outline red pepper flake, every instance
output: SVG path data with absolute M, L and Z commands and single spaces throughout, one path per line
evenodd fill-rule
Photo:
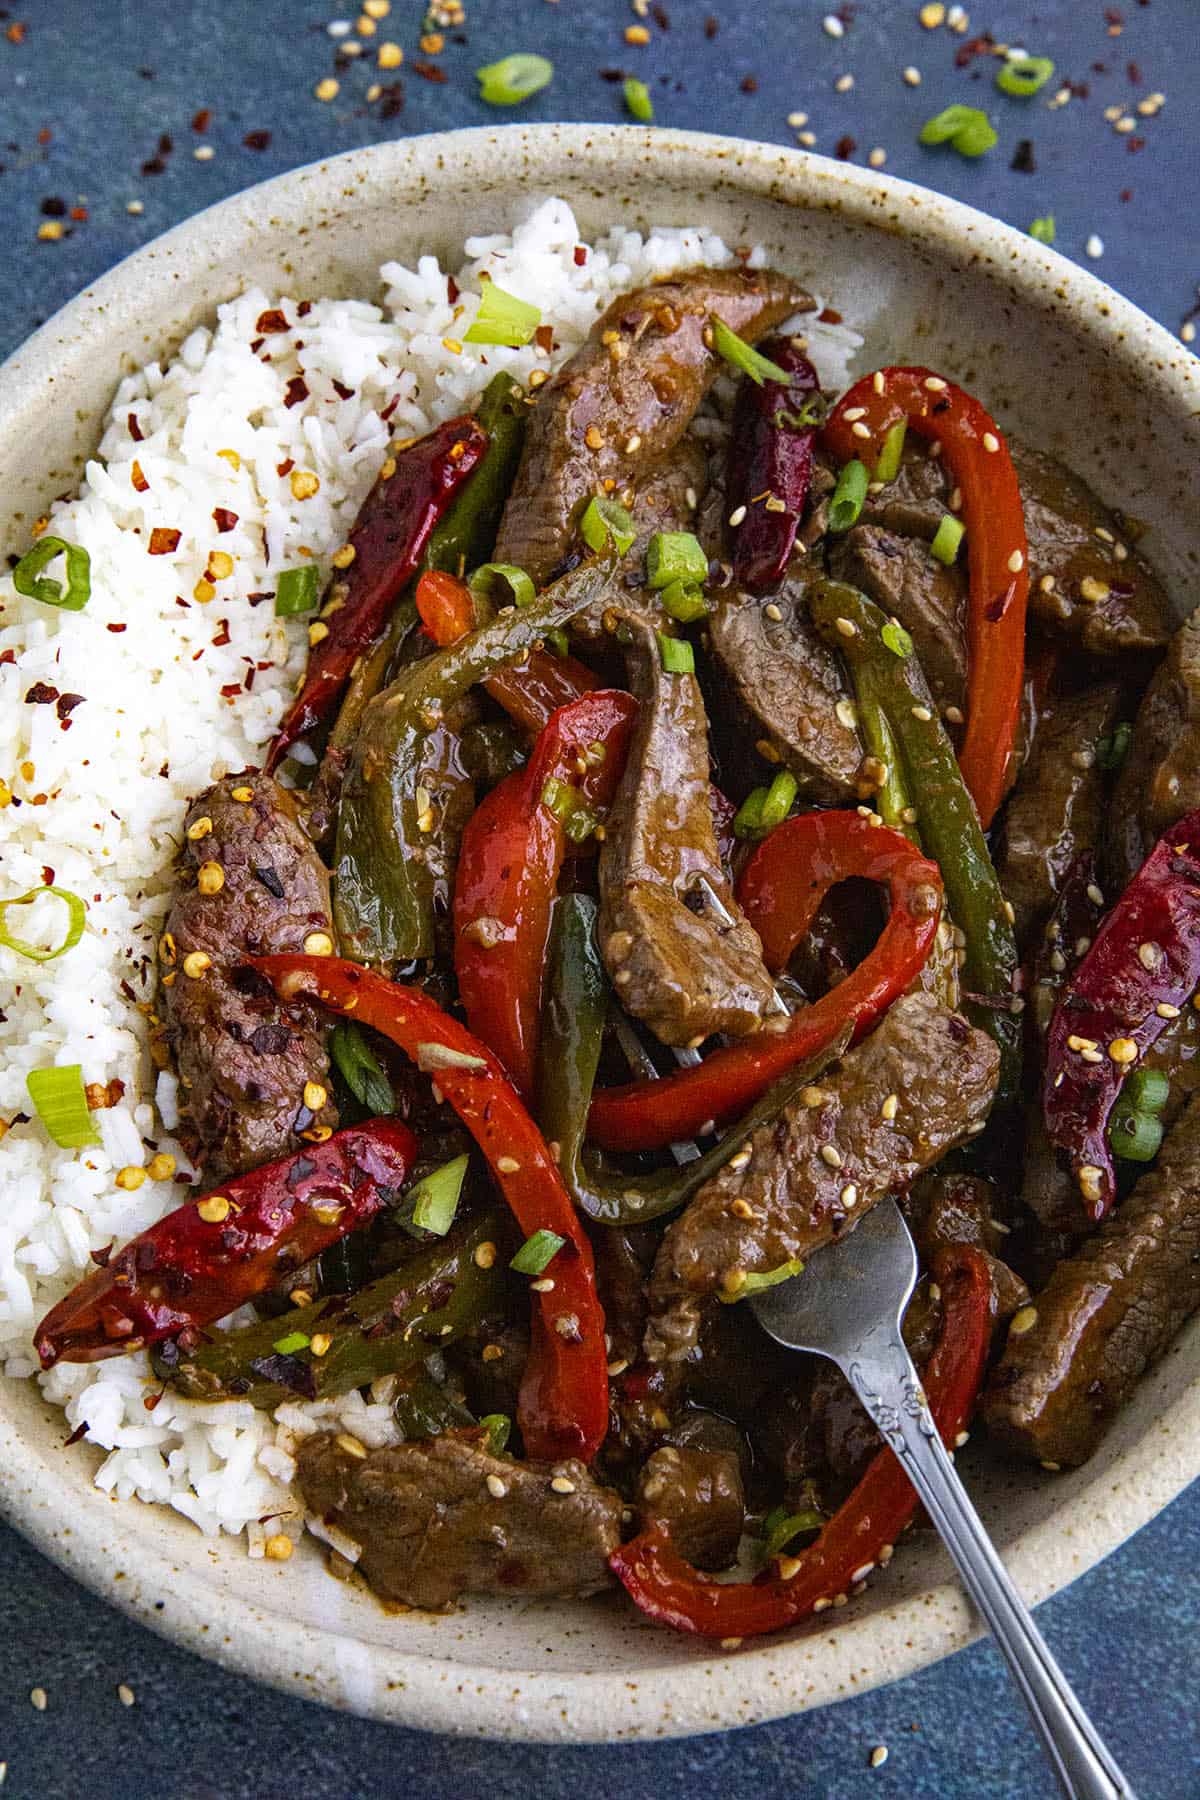
M 385 423 L 389 422 L 399 402 L 399 394 L 396 394 L 381 411 L 380 415 L 381 421 Z
M 212 116 L 210 108 L 202 108 L 193 115 L 191 122 L 191 130 L 199 135 L 207 132 Z
M 65 1441 L 64 1446 L 68 1448 L 79 1442 L 85 1436 L 87 1429 L 87 1422 L 83 1421 L 73 1430 Z
M 840 160 L 847 160 L 852 157 L 857 148 L 856 138 L 848 134 L 841 137 L 835 146 L 835 157 Z
M 447 295 L 448 303 L 452 305 L 457 302 L 461 291 L 453 276 L 449 275 L 447 278 Z
M 404 92 L 402 83 L 397 81 L 383 86 L 380 99 L 380 117 L 384 120 L 392 119 L 400 114 L 404 105 Z
M 1120 190 L 1119 199 L 1122 203 L 1127 203 L 1131 201 L 1133 197 L 1133 190 L 1128 188 Z
M 1014 171 L 1031 174 L 1036 172 L 1036 163 L 1033 142 L 1029 138 L 1019 140 L 1009 167 Z
M 126 623 L 107 623 L 106 630 L 114 634 L 123 634 L 127 629 Z
M 0 652 L 0 665 L 15 664 L 16 660 L 16 653 L 11 647 Z
M 409 65 L 413 72 L 423 79 L 438 84 L 443 84 L 447 82 L 448 78 L 446 71 L 434 63 L 423 61 L 413 61 Z
M 13 21 L 6 28 L 5 35 L 8 41 L 19 46 L 25 39 L 27 28 L 25 23 L 20 21 Z
M 219 628 L 210 641 L 214 647 L 223 647 L 230 642 L 230 633 L 227 619 L 223 618 L 219 621 Z
M 666 9 L 661 3 L 651 4 L 650 12 L 652 17 L 661 30 L 668 31 L 671 25 L 670 17 Z
M 757 92 L 758 88 L 758 79 L 752 74 L 748 74 L 742 80 L 740 84 L 740 88 L 743 93 L 750 94 Z
M 600 78 L 608 83 L 615 84 L 625 80 L 625 70 L 610 67 L 599 70 Z
M 995 39 L 988 33 L 983 33 L 959 46 L 955 53 L 954 62 L 956 67 L 960 69 L 968 67 L 980 55 L 989 55 L 995 50 Z
M 242 692 L 242 684 L 239 682 L 234 682 L 223 685 L 219 690 L 222 696 L 231 702 Z
M 345 385 L 335 378 L 331 378 L 331 383 L 336 393 L 341 399 L 346 400 L 353 397 L 355 390 Z
M 271 140 L 271 131 L 262 129 L 254 129 L 247 133 L 243 139 L 243 146 L 255 152 L 265 151 L 269 147 Z
M 538 349 L 544 354 L 549 354 L 553 348 L 553 327 L 547 324 L 537 326 L 534 336 L 534 340 Z
M 165 172 L 166 164 L 161 156 L 156 155 L 142 162 L 139 172 L 144 176 L 156 176 Z
M 144 474 L 139 461 L 135 459 L 132 463 L 130 476 L 131 484 L 137 492 L 142 493 L 148 490 L 150 484 Z
M 1127 140 L 1127 149 L 1129 153 L 1135 153 L 1141 150 L 1145 147 L 1146 139 L 1138 135 L 1132 135 Z
M 281 478 L 286 477 L 295 465 L 293 459 L 288 458 L 276 466 L 277 475 Z
M 1132 60 L 1127 63 L 1126 73 L 1130 82 L 1135 85 L 1140 85 L 1143 79 L 1139 64 Z
M 237 513 L 222 507 L 213 508 L 212 516 L 218 533 L 223 534 L 233 530 L 237 524 L 240 517 Z
M 574 265 L 578 267 L 582 267 L 586 266 L 588 255 L 587 247 L 583 245 L 575 245 L 573 252 L 573 257 Z
M 244 690 L 248 692 L 252 690 L 256 675 L 256 670 L 252 667 L 247 672 L 242 684 Z
M 1104 18 L 1109 36 L 1115 37 L 1120 35 L 1124 27 L 1124 16 L 1118 8 L 1110 7 L 1104 9 Z
M 56 704 L 56 711 L 60 719 L 65 720 L 76 707 L 85 702 L 86 697 L 80 694 L 69 693 L 59 695 Z
M 836 309 L 826 306 L 818 316 L 818 322 L 829 324 L 839 324 L 843 322 L 843 315 Z
M 53 886 L 55 877 L 55 869 L 49 865 L 44 865 L 42 869 L 42 877 L 45 886 Z
M 127 417 L 127 427 L 129 434 L 134 441 L 138 442 L 142 441 L 144 436 L 135 413 L 130 412 Z
M 716 16 L 709 14 L 704 21 L 704 35 L 706 39 L 711 40 L 717 37 L 719 30 L 719 21 Z
M 181 537 L 180 529 L 155 527 L 151 532 L 148 548 L 148 555 L 165 555 L 173 553 L 178 547 Z
M 142 1402 L 145 1409 L 149 1412 L 153 1412 L 159 1404 L 165 1392 L 165 1388 L 156 1393 L 144 1396 Z
M 298 375 L 289 379 L 286 385 L 284 403 L 286 408 L 291 408 L 299 404 L 309 396 L 309 389 L 307 383 L 302 375 Z
M 27 691 L 25 695 L 25 702 L 32 705 L 53 703 L 59 696 L 59 690 L 50 684 L 42 682 L 35 682 Z
M 259 340 L 267 335 L 285 332 L 290 328 L 285 315 L 280 309 L 268 309 L 261 313 L 256 322 L 255 329 L 259 336 Z
M 88 209 L 83 206 L 77 206 L 70 209 L 70 216 L 73 221 L 78 222 L 87 222 L 89 216 Z
M 39 210 L 44 217 L 60 218 L 65 216 L 68 210 L 65 200 L 58 196 L 47 196 L 41 201 Z

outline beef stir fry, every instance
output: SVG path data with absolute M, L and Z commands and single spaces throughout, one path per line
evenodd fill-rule
M 981 401 L 930 369 L 893 366 L 823 395 L 802 334 L 812 299 L 784 274 L 696 269 L 618 298 L 558 374 L 528 395 L 498 374 L 473 413 L 390 448 L 310 628 L 309 670 L 265 762 L 193 798 L 160 954 L 162 1057 L 178 1071 L 200 1193 L 93 1271 L 37 1328 L 43 1366 L 150 1350 L 158 1376 L 184 1398 L 275 1406 L 362 1391 L 393 1409 L 396 1441 L 382 1449 L 318 1428 L 299 1447 L 296 1478 L 311 1525 L 388 1601 L 440 1609 L 466 1594 L 585 1595 L 619 1582 L 651 1619 L 723 1640 L 771 1631 L 839 1604 L 890 1559 L 916 1498 L 838 1373 L 768 1342 L 743 1302 L 849 1231 L 887 1194 L 902 1199 L 924 1270 L 904 1327 L 942 1432 L 952 1443 L 976 1415 L 1009 1451 L 1053 1471 L 1089 1457 L 1141 1376 L 1200 1303 L 1200 1130 L 1194 997 L 1200 982 L 1200 662 L 1195 621 L 1179 626 L 1127 520 L 1046 452 L 1005 438 Z M 258 1317 L 223 1331 L 217 1322 L 248 1300 Z

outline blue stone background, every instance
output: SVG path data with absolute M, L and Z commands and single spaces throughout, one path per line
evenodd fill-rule
M 793 144 L 788 112 L 807 111 L 820 154 L 853 137 L 855 161 L 882 145 L 889 170 L 941 189 L 1019 226 L 1053 212 L 1061 251 L 1080 259 L 1093 232 L 1105 245 L 1096 272 L 1173 330 L 1193 306 L 1200 274 L 1200 212 L 1195 203 L 1200 46 L 1198 0 L 1038 0 L 970 9 L 968 34 L 920 28 L 917 0 L 859 0 L 840 40 L 823 31 L 820 0 L 666 0 L 670 29 L 650 18 L 651 45 L 628 47 L 622 33 L 635 18 L 623 0 L 467 0 L 464 35 L 434 59 L 444 84 L 417 75 L 423 0 L 398 0 L 326 105 L 311 90 L 336 64 L 328 20 L 357 14 L 328 0 L 5 0 L 0 7 L 0 356 L 112 263 L 207 204 L 285 168 L 383 138 L 496 120 L 475 96 L 474 68 L 514 49 L 540 50 L 555 61 L 554 83 L 522 109 L 524 119 L 619 120 L 622 90 L 599 73 L 617 68 L 649 82 L 659 122 Z M 647 1747 L 507 1747 L 455 1741 L 363 1722 L 258 1688 L 170 1647 L 83 1591 L 15 1536 L 0 1529 L 0 1761 L 8 1762 L 4 1799 L 347 1800 L 366 1795 L 441 1800 L 475 1791 L 494 1800 L 578 1800 L 579 1794 L 660 1800 L 701 1792 L 735 1800 L 790 1796 L 1024 1800 L 1050 1792 L 1046 1773 L 994 1650 L 981 1644 L 925 1672 L 833 1708 L 747 1731 Z M 1200 1629 L 1200 1485 L 1040 1613 L 1043 1627 L 1144 1800 L 1193 1800 L 1200 1792 L 1196 1635 Z M 958 69 L 955 54 L 979 32 L 1054 58 L 1061 76 L 1088 87 L 1059 110 L 997 96 L 989 57 Z M 952 100 L 989 107 L 1002 144 L 979 162 L 916 144 L 920 123 Z M 1121 137 L 1103 115 L 1157 90 L 1168 96 L 1164 110 Z M 88 210 L 57 243 L 36 239 L 47 196 Z M 379 74 L 372 52 L 386 38 L 403 45 L 401 71 Z M 1013 172 L 1010 157 L 1020 137 L 1033 139 L 1036 173 Z M 890 1748 L 884 1768 L 867 1767 L 872 1746 Z M 45 1714 L 27 1700 L 35 1684 L 50 1696 Z M 201 107 L 213 114 L 204 136 L 190 126 Z M 119 1681 L 137 1694 L 132 1710 L 117 1701 Z M 923 73 L 918 89 L 900 79 L 909 63 Z M 244 146 L 251 132 L 271 134 L 265 149 Z M 392 92 L 368 103 L 375 80 Z

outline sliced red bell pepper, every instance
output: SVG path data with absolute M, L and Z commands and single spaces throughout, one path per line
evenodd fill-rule
M 412 1131 L 397 1119 L 380 1119 L 345 1129 L 297 1153 L 234 1178 L 212 1192 L 191 1199 L 139 1235 L 87 1277 L 48 1313 L 35 1332 L 35 1344 L 45 1369 L 60 1361 L 91 1362 L 122 1354 L 207 1326 L 261 1293 L 290 1267 L 297 1268 L 374 1217 L 405 1183 L 418 1151 Z
M 1049 1029 L 1042 1100 L 1044 1121 L 1050 1142 L 1070 1159 L 1089 1219 L 1100 1221 L 1114 1203 L 1115 1179 L 1107 1128 L 1123 1079 L 1194 995 L 1200 982 L 1200 810 L 1186 816 L 1166 832 L 1098 930 L 1090 949 L 1071 977 L 1054 1010 Z
M 547 1461 L 576 1455 L 590 1462 L 608 1430 L 608 1388 L 604 1314 L 597 1295 L 592 1249 L 546 1144 L 492 1051 L 420 989 L 402 986 L 347 960 L 299 955 L 279 955 L 249 960 L 273 982 L 282 1000 L 314 994 L 322 1004 L 384 1034 L 429 1075 L 479 1145 L 506 1200 L 527 1237 L 543 1229 L 565 1240 L 546 1268 L 534 1296 L 531 1351 L 519 1395 L 518 1416 L 528 1456 Z
M 760 384 L 747 377 L 740 383 L 731 423 L 726 490 L 728 508 L 746 507 L 744 520 L 734 535 L 731 558 L 735 581 L 753 593 L 766 593 L 779 585 L 791 555 L 811 484 L 816 425 L 804 411 L 820 394 L 818 375 L 808 359 L 789 338 L 772 338 L 758 348 L 792 377 L 787 385 L 769 379 Z
M 473 417 L 465 416 L 442 425 L 389 458 L 363 504 L 347 541 L 355 556 L 346 569 L 335 573 L 320 613 L 309 633 L 320 635 L 311 652 L 302 686 L 284 717 L 265 766 L 273 772 L 295 741 L 328 722 L 358 658 L 372 645 L 386 623 L 391 607 L 415 573 L 431 532 L 486 452 L 488 437 Z
M 535 1092 L 543 977 L 552 907 L 567 842 L 563 819 L 550 800 L 569 788 L 584 807 L 606 807 L 611 801 L 623 770 L 638 703 L 622 690 L 599 690 L 560 708 L 541 732 L 526 767 L 506 778 L 484 799 L 467 824 L 460 849 L 453 904 L 455 965 L 461 998 L 472 1030 L 496 1053 L 522 1097 L 528 1102 Z
M 641 1610 L 655 1621 L 685 1632 L 719 1638 L 743 1638 L 783 1629 L 845 1597 L 870 1570 L 887 1560 L 918 1506 L 917 1496 L 893 1451 L 884 1447 L 821 1535 L 797 1557 L 798 1567 L 786 1578 L 778 1565 L 753 1583 L 719 1583 L 701 1574 L 674 1549 L 666 1530 L 657 1525 L 628 1541 L 610 1557 L 610 1566 Z M 939 1251 L 932 1268 L 942 1293 L 943 1317 L 940 1338 L 922 1377 L 927 1398 L 943 1442 L 951 1446 L 969 1420 L 985 1372 L 993 1310 L 991 1278 L 982 1254 L 965 1243 Z
M 533 733 L 541 730 L 556 710 L 598 686 L 598 679 L 584 663 L 572 656 L 560 657 L 535 649 L 522 665 L 502 668 L 483 685 L 516 722 Z M 426 632 L 440 648 L 447 646 L 477 626 L 473 599 L 466 584 L 444 571 L 429 571 L 419 579 L 415 595 L 417 608 Z
M 941 457 L 962 495 L 961 520 L 965 524 L 969 579 L 967 723 L 958 761 L 985 830 L 989 827 L 1009 784 L 1021 705 L 1028 573 L 1028 548 L 1018 482 L 1007 446 L 992 417 L 972 395 L 924 367 L 889 367 L 860 379 L 842 396 L 823 429 L 823 444 L 840 461 L 877 459 L 889 430 L 902 423 L 941 445 Z
M 832 887 L 853 875 L 884 883 L 890 892 L 890 917 L 873 950 L 852 974 L 813 1005 L 796 1013 L 781 1031 L 765 1030 L 707 1056 L 701 1063 L 658 1080 L 602 1090 L 592 1102 L 588 1134 L 605 1149 L 655 1149 L 735 1119 L 793 1064 L 818 1052 L 850 1020 L 857 1042 L 917 976 L 933 946 L 941 910 L 942 881 L 939 869 L 898 831 L 873 825 L 854 811 L 811 812 L 784 821 L 756 850 L 737 885 L 738 902 L 763 941 L 764 957 L 772 972 L 782 970 Z

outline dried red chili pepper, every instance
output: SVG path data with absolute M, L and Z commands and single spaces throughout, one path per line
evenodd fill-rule
M 346 569 L 335 574 L 330 590 L 345 589 L 336 610 L 326 611 L 328 596 L 316 623 L 327 630 L 312 650 L 301 689 L 286 713 L 267 759 L 267 770 L 273 772 L 294 742 L 327 722 L 349 678 L 356 660 L 374 643 L 386 621 L 392 605 L 414 574 L 433 528 L 484 455 L 488 437 L 473 417 L 465 416 L 446 423 L 388 459 L 363 505 L 347 542 L 356 554 Z
M 790 383 L 742 379 L 734 409 L 727 462 L 727 494 L 730 508 L 746 507 L 745 518 L 734 534 L 731 559 L 735 581 L 753 593 L 769 592 L 780 583 L 794 545 L 811 484 L 816 422 L 811 415 L 820 391 L 817 373 L 805 355 L 787 338 L 779 337 L 758 346 L 761 352 L 791 376 Z
M 918 1498 L 893 1452 L 885 1447 L 819 1537 L 797 1557 L 798 1567 L 788 1579 L 777 1570 L 750 1583 L 719 1583 L 698 1573 L 673 1547 L 665 1530 L 655 1527 L 634 1537 L 610 1556 L 610 1566 L 641 1610 L 657 1622 L 685 1632 L 719 1638 L 756 1636 L 790 1626 L 848 1593 L 860 1571 L 883 1561 L 917 1510 Z M 950 1447 L 969 1420 L 985 1372 L 992 1318 L 992 1285 L 987 1265 L 977 1248 L 963 1244 L 940 1251 L 932 1266 L 944 1307 L 941 1336 L 922 1377 L 927 1398 L 943 1441 Z
M 219 1190 L 190 1200 L 139 1235 L 76 1286 L 39 1324 L 33 1340 L 45 1369 L 60 1361 L 89 1362 L 123 1354 L 214 1322 L 263 1291 L 288 1267 L 298 1267 L 374 1217 L 406 1181 L 418 1149 L 413 1133 L 397 1119 L 378 1119 L 340 1131 L 321 1143 L 228 1181 Z

